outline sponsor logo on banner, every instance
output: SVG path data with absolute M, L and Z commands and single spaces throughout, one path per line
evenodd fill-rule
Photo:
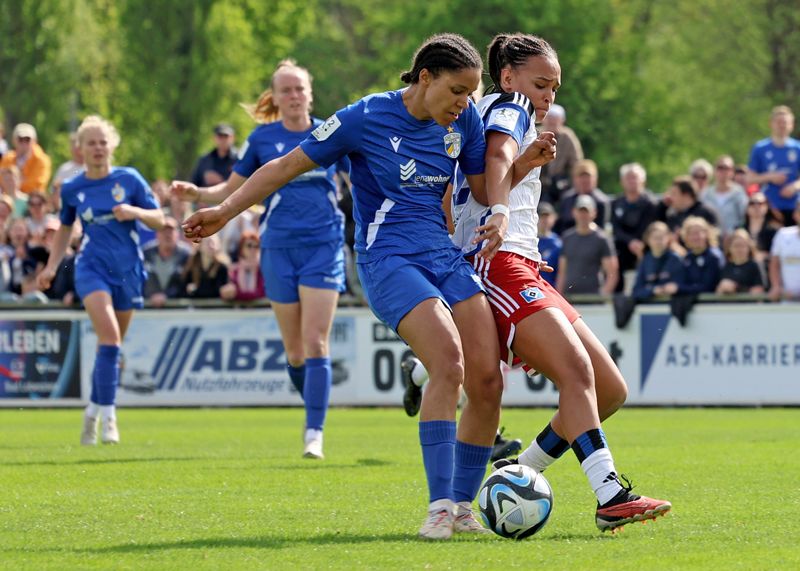
M 0 322 L 0 398 L 34 398 L 79 397 L 78 345 L 79 339 L 76 323 L 73 331 L 73 324 L 69 321 L 25 320 L 14 321 L 9 320 Z

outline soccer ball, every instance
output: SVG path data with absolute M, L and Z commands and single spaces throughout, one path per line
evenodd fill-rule
M 543 475 L 531 468 L 523 465 L 514 464 L 502 467 L 491 474 L 483 484 L 478 497 L 481 517 L 485 526 L 500 536 L 519 540 L 532 536 L 540 530 L 548 520 L 553 508 L 553 495 L 551 487 Z

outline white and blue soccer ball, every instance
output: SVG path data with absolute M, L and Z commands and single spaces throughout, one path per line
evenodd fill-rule
M 481 517 L 485 526 L 500 536 L 519 540 L 532 536 L 540 530 L 549 519 L 553 506 L 553 495 L 551 487 L 543 475 L 530 467 L 515 464 L 502 467 L 491 474 L 482 485 L 478 498 Z

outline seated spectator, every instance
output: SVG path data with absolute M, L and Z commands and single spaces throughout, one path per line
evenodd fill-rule
M 795 205 L 794 218 L 796 225 L 780 229 L 775 236 L 770 254 L 769 270 L 770 284 L 770 298 L 774 300 L 785 299 L 800 300 L 800 201 Z
M 20 170 L 20 190 L 24 193 L 29 193 L 35 191 L 46 192 L 52 169 L 51 160 L 38 143 L 36 130 L 32 125 L 25 123 L 19 123 L 14 129 L 12 136 L 14 150 L 7 152 L 0 160 L 0 168 L 15 166 Z
M 553 230 L 557 217 L 554 207 L 548 202 L 540 202 L 538 208 L 538 243 L 537 247 L 540 253 L 542 260 L 547 262 L 549 266 L 553 267 L 553 272 L 542 272 L 541 277 L 546 281 L 555 287 L 559 269 L 559 263 L 562 246 L 562 240 Z
M 245 231 L 240 238 L 237 259 L 236 263 L 232 264 L 229 273 L 229 282 L 221 288 L 220 294 L 223 299 L 233 301 L 249 301 L 265 298 L 265 284 L 260 268 L 260 241 L 258 236 L 255 232 Z
M 244 232 L 253 232 L 258 234 L 259 228 L 258 229 L 260 212 L 263 212 L 263 207 L 259 204 L 258 207 L 252 207 L 245 210 L 235 217 L 220 230 L 219 234 L 223 249 L 230 259 L 234 261 L 238 259 L 240 239 Z
M 60 197 L 61 187 L 64 182 L 78 175 L 85 169 L 84 162 L 76 132 L 70 134 L 69 139 L 71 158 L 59 166 L 54 175 L 51 185 L 50 201 L 52 210 L 56 212 L 60 210 Z
M 690 178 L 694 181 L 697 191 L 697 195 L 700 196 L 705 190 L 709 184 L 713 173 L 713 168 L 710 162 L 703 158 L 701 158 L 692 162 L 689 169 Z
M 214 186 L 228 179 L 237 160 L 237 149 L 233 146 L 235 135 L 233 127 L 227 124 L 219 124 L 214 127 L 214 149 L 199 159 L 192 174 L 191 181 L 199 187 Z
M 748 293 L 756 294 L 765 292 L 762 271 L 755 259 L 755 243 L 745 229 L 740 228 L 734 231 L 729 237 L 726 244 L 725 251 L 727 261 L 721 272 L 721 279 L 715 291 L 719 294 Z
M 744 223 L 744 228 L 755 242 L 756 248 L 756 260 L 765 271 L 768 266 L 767 263 L 774 236 L 778 229 L 782 227 L 782 223 L 775 221 L 770 212 L 767 200 L 764 194 L 760 192 L 756 192 L 750 196 Z
M 46 250 L 40 246 L 30 246 L 29 241 L 29 232 L 25 221 L 21 219 L 13 219 L 9 231 L 9 241 L 12 251 L 9 261 L 10 271 L 10 281 L 9 290 L 18 295 L 25 295 L 36 291 L 35 277 L 46 263 L 48 255 Z
M 681 239 L 687 251 L 682 261 L 684 268 L 684 279 L 679 285 L 679 293 L 684 294 L 711 293 L 715 291 L 720 279 L 721 269 L 723 262 L 721 254 L 717 248 L 717 230 L 704 219 L 696 216 L 691 216 L 684 221 L 680 231 Z
M 651 193 L 646 188 L 646 170 L 638 163 L 624 164 L 620 169 L 620 179 L 623 195 L 614 199 L 611 204 L 611 222 L 615 247 L 618 259 L 620 278 L 618 282 L 617 291 L 622 291 L 624 287 L 624 272 L 635 270 L 644 253 L 643 235 L 648 226 L 656 219 L 656 203 Z
M 746 165 L 742 164 L 737 164 L 734 169 L 734 176 L 732 180 L 744 188 L 749 196 L 759 191 L 760 189 L 758 184 L 748 182 L 748 169 Z
M 24 219 L 28 227 L 31 245 L 41 245 L 44 237 L 46 226 L 53 221 L 57 221 L 56 217 L 49 213 L 49 204 L 45 195 L 40 192 L 36 191 L 29 194 L 28 201 L 28 208 Z
M 557 290 L 563 294 L 610 294 L 615 290 L 618 278 L 618 263 L 612 242 L 605 232 L 594 223 L 596 208 L 594 201 L 590 195 L 581 195 L 576 199 L 573 215 L 576 226 L 566 231 L 562 238 L 563 244 L 560 260 L 560 269 L 557 281 Z
M 143 250 L 145 268 L 148 274 L 147 280 L 144 287 L 144 297 L 152 305 L 156 307 L 163 307 L 168 299 L 175 299 L 181 297 L 183 290 L 183 272 L 191 251 L 187 245 L 179 241 L 177 220 L 166 215 L 164 225 L 156 234 L 156 241 L 147 245 Z
M 78 298 L 75 286 L 74 275 L 76 254 L 79 248 L 82 235 L 82 227 L 76 219 L 65 255 L 49 288 L 43 293 L 51 300 L 59 301 L 67 306 L 72 305 Z M 48 251 L 48 258 L 52 247 L 54 236 L 60 225 L 60 220 L 52 219 L 46 224 L 43 246 Z
M 791 137 L 795 119 L 792 110 L 786 106 L 778 106 L 772 109 L 770 120 L 770 137 L 758 141 L 752 148 L 748 166 L 748 183 L 759 184 L 766 197 L 775 218 L 787 227 L 793 224 L 793 212 L 800 190 L 800 141 Z
M 637 270 L 636 280 L 632 294 L 635 299 L 641 301 L 650 299 L 657 296 L 672 295 L 678 292 L 679 285 L 683 280 L 684 269 L 680 257 L 668 248 L 673 236 L 665 223 L 658 221 L 650 224 L 642 237 L 646 246 L 644 256 Z
M 14 203 L 12 198 L 5 194 L 0 193 L 0 248 L 7 244 L 8 231 L 13 215 Z
M 671 185 L 667 192 L 668 198 L 671 206 L 667 213 L 664 221 L 672 232 L 678 234 L 685 220 L 691 216 L 704 218 L 711 226 L 718 226 L 718 216 L 716 212 L 698 200 L 697 187 L 691 178 L 682 176 L 674 178 Z
M 575 225 L 573 215 L 576 199 L 581 195 L 589 195 L 594 199 L 597 211 L 596 222 L 603 230 L 609 222 L 610 199 L 603 191 L 597 188 L 598 170 L 594 161 L 586 159 L 577 162 L 572 172 L 572 188 L 561 196 L 559 211 L 559 217 L 555 227 L 557 233 L 563 237 L 565 231 Z
M 719 225 L 724 238 L 743 225 L 748 201 L 748 196 L 744 188 L 733 181 L 734 160 L 729 155 L 723 155 L 717 159 L 715 169 L 716 174 L 714 184 L 706 188 L 701 194 L 701 200 L 708 206 L 714 209 L 719 214 Z
M 13 214 L 17 217 L 23 217 L 27 210 L 27 196 L 20 189 L 20 174 L 19 169 L 14 165 L 6 167 L 0 167 L 0 193 L 11 198 L 13 202 Z
M 220 298 L 220 290 L 228 281 L 228 269 L 226 257 L 221 251 L 219 239 L 216 234 L 203 239 L 190 256 L 184 268 L 182 275 L 182 293 L 184 297 L 208 299 L 215 299 Z
M 562 196 L 570 186 L 571 174 L 576 163 L 584 159 L 584 155 L 580 141 L 574 131 L 569 127 L 565 125 L 566 119 L 565 109 L 560 104 L 552 104 L 542 123 L 542 131 L 550 131 L 556 135 L 557 147 L 556 156 L 554 160 L 544 165 L 541 170 L 540 177 L 542 184 L 542 201 L 558 204 Z

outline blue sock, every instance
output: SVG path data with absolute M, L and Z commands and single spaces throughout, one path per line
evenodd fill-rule
M 100 345 L 96 355 L 95 366 L 93 375 L 96 379 L 97 404 L 103 406 L 114 405 L 115 401 L 116 390 L 119 380 L 119 366 L 118 362 L 120 347 L 113 345 Z
M 603 430 L 599 428 L 597 429 L 590 429 L 577 437 L 571 446 L 579 461 L 582 464 L 586 458 L 590 456 L 597 451 L 608 447 Z
M 311 358 L 305 360 L 305 374 L 303 398 L 305 402 L 306 416 L 306 429 L 323 430 L 329 399 L 332 376 L 331 361 L 329 357 Z
M 422 449 L 423 459 L 429 490 L 429 501 L 431 502 L 441 499 L 454 499 L 453 488 L 454 456 L 455 445 L 456 425 L 455 421 L 439 421 L 427 421 L 419 423 L 419 436 Z
M 455 444 L 455 470 L 453 480 L 454 497 L 456 502 L 472 502 L 477 494 L 486 471 L 486 467 L 491 455 L 493 446 L 482 446 L 465 443 L 457 440 Z
M 303 399 L 304 393 L 305 370 L 305 365 L 295 367 L 289 364 L 287 368 L 291 383 Z
M 551 424 L 549 423 L 536 438 L 536 441 L 544 452 L 553 458 L 558 458 L 571 447 L 569 443 L 558 435 L 552 428 Z
M 95 366 L 92 372 L 92 384 L 90 398 L 90 402 L 95 404 L 99 404 L 98 386 L 97 379 L 97 367 Z

